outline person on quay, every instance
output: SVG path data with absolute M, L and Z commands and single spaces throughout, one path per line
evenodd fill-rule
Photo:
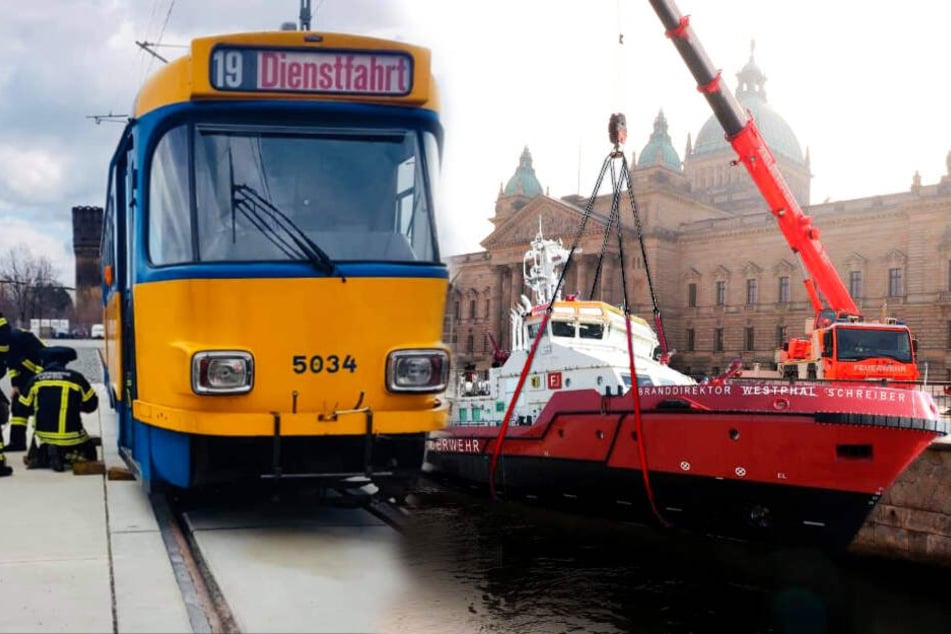
M 27 419 L 17 415 L 16 403 L 18 396 L 24 393 L 27 384 L 39 373 L 43 370 L 42 363 L 43 352 L 46 347 L 44 343 L 30 331 L 21 329 L 12 329 L 9 344 L 9 350 L 6 356 L 6 365 L 9 373 L 12 389 L 10 400 L 13 414 L 10 423 L 10 441 L 5 448 L 7 452 L 20 451 L 27 451 Z
M 98 438 L 90 436 L 83 427 L 81 414 L 95 411 L 98 406 L 98 396 L 84 375 L 66 366 L 77 357 L 76 349 L 63 346 L 50 346 L 43 351 L 43 370 L 30 379 L 14 403 L 14 419 L 27 420 L 32 413 L 34 420 L 34 440 L 43 444 L 36 450 L 41 456 L 36 462 L 49 465 L 54 471 L 63 471 L 66 465 L 74 462 L 97 459 Z
M 10 410 L 9 403 L 4 395 L 0 391 L 0 429 L 7 422 L 10 414 Z M 0 432 L 0 477 L 8 476 L 12 474 L 12 468 L 6 464 L 2 434 Z M 0 377 L 2 377 L 3 373 L 0 373 Z
M 10 339 L 12 335 L 12 330 L 7 320 L 2 312 L 0 312 L 0 380 L 6 375 L 7 370 L 6 365 L 10 344 Z M 0 430 L 8 422 L 10 414 L 10 403 L 5 394 L 0 389 Z M 6 464 L 2 432 L 0 432 L 0 477 L 8 476 L 12 474 L 12 468 Z

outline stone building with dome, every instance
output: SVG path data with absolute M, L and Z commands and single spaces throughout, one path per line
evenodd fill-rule
M 771 367 L 777 347 L 790 336 L 801 335 L 813 312 L 804 287 L 800 265 L 744 167 L 731 165 L 736 156 L 713 115 L 702 125 L 694 143 L 689 136 L 682 159 L 672 144 L 662 110 L 655 118 L 649 140 L 630 161 L 632 182 L 644 237 L 646 258 L 669 345 L 677 350 L 671 365 L 694 375 L 715 375 L 737 358 Z M 737 75 L 736 97 L 753 116 L 796 200 L 822 232 L 821 240 L 849 292 L 868 320 L 880 319 L 886 313 L 908 323 L 919 340 L 919 365 L 932 381 L 951 380 L 951 152 L 946 173 L 938 183 L 922 184 L 919 175 L 910 175 L 908 190 L 814 205 L 810 201 L 810 160 L 792 129 L 767 100 L 765 74 L 757 67 L 751 50 L 750 60 Z M 489 368 L 495 340 L 505 349 L 510 345 L 509 311 L 524 293 L 522 259 L 540 225 L 545 236 L 572 245 L 589 199 L 582 196 L 548 197 L 535 173 L 529 148 L 524 148 L 513 176 L 500 188 L 492 218 L 493 230 L 481 243 L 482 251 L 447 257 L 451 278 L 445 333 L 457 367 Z M 631 211 L 623 208 L 624 262 L 620 261 L 616 240 L 609 240 L 604 257 L 600 258 L 604 230 L 610 210 L 611 195 L 602 188 L 566 278 L 565 291 L 618 304 L 623 301 L 620 267 L 625 267 L 632 312 L 650 318 L 653 308 Z M 636 127 L 629 121 L 629 139 L 637 138 Z M 603 271 L 595 276 L 599 260 Z

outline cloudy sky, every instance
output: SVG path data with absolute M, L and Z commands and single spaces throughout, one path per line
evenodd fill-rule
M 658 110 L 665 111 L 674 145 L 682 157 L 688 133 L 694 138 L 711 113 L 646 0 L 482 0 L 476 3 L 441 0 L 314 0 L 314 30 L 337 30 L 397 38 L 430 46 L 443 97 L 446 145 L 440 225 L 444 255 L 473 251 L 487 234 L 500 184 L 512 175 L 523 147 L 530 147 L 538 177 L 552 196 L 589 192 L 607 150 L 606 123 L 610 112 L 625 112 L 629 128 L 628 150 L 641 151 Z M 780 3 L 755 0 L 679 0 L 707 52 L 733 89 L 736 72 L 747 62 L 753 38 L 757 63 L 767 76 L 767 98 L 810 150 L 813 174 L 812 203 L 908 190 L 916 170 L 927 185 L 944 176 L 951 143 L 946 30 L 951 21 L 951 3 L 911 0 L 899 4 L 848 0 L 803 0 Z M 65 284 L 73 280 L 69 208 L 77 204 L 103 204 L 108 162 L 122 125 L 92 122 L 89 115 L 126 113 L 143 79 L 161 63 L 136 47 L 135 39 L 180 46 L 198 35 L 273 28 L 298 16 L 299 0 L 0 0 L 0 253 L 21 242 L 52 259 Z M 181 47 L 157 49 L 169 59 L 184 53 Z

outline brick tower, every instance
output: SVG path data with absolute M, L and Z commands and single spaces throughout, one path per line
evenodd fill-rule
M 72 211 L 73 233 L 73 249 L 75 258 L 76 316 L 75 327 L 84 329 L 88 332 L 92 324 L 102 323 L 101 267 L 99 250 L 103 220 L 103 211 L 102 207 L 86 206 L 73 206 Z

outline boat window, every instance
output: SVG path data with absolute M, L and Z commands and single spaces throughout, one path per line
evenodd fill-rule
M 539 329 L 540 323 L 536 323 L 527 325 L 528 339 L 529 343 L 534 341 Z M 543 338 L 545 336 L 543 333 Z
M 583 339 L 603 339 L 604 325 L 600 323 L 581 323 L 579 326 L 579 336 Z
M 553 336 L 574 338 L 575 334 L 575 326 L 573 322 L 552 321 L 552 332 Z
M 637 376 L 638 387 L 650 386 L 654 385 L 654 384 L 650 376 L 641 374 Z M 626 388 L 631 386 L 631 378 L 630 374 L 622 374 L 622 379 Z

